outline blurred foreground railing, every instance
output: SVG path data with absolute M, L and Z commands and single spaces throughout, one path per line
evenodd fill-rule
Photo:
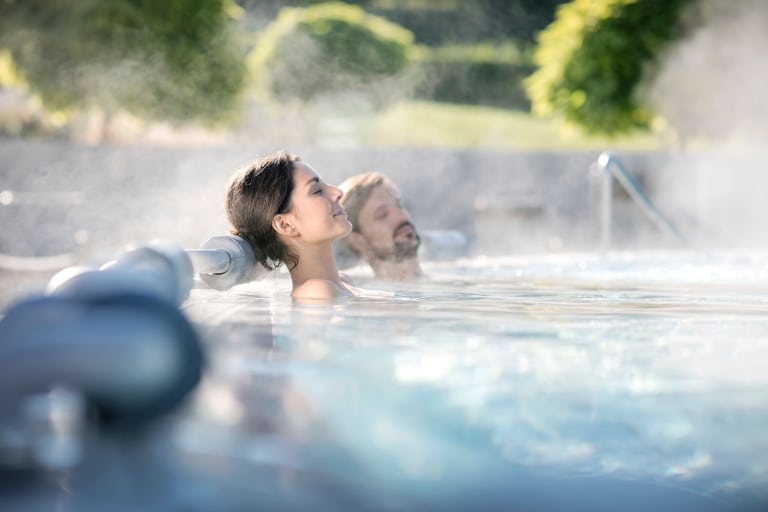
M 198 334 L 179 308 L 192 290 L 195 272 L 211 287 L 222 290 L 257 277 L 254 255 L 248 244 L 237 236 L 212 237 L 199 249 L 185 250 L 172 242 L 159 240 L 125 253 L 98 268 L 75 266 L 62 270 L 51 279 L 44 293 L 17 301 L 0 315 L 0 471 L 59 470 L 73 468 L 88 462 L 89 454 L 80 446 L 95 422 L 102 428 L 140 432 L 184 401 L 202 378 L 205 357 Z

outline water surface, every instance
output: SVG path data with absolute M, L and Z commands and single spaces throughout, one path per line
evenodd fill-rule
M 768 499 L 768 262 L 761 255 L 634 255 L 604 259 L 565 257 L 542 260 L 482 259 L 428 266 L 428 281 L 404 285 L 377 283 L 361 272 L 356 281 L 367 289 L 392 292 L 393 296 L 357 298 L 329 305 L 303 305 L 290 302 L 288 281 L 276 276 L 223 293 L 197 289 L 184 309 L 201 330 L 211 351 L 211 369 L 189 412 L 179 423 L 176 443 L 203 474 L 222 465 L 233 472 L 231 499 L 260 495 L 277 508 L 313 506 L 331 509 L 394 510 L 765 510 Z

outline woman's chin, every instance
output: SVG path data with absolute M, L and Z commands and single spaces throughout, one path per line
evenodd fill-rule
M 353 227 L 350 221 L 345 218 L 347 217 L 343 217 L 343 223 L 342 223 L 344 226 L 343 230 L 343 234 L 338 238 L 342 238 L 348 236 L 351 232 L 353 228 Z

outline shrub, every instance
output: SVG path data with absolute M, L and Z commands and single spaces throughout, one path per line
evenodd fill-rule
M 532 62 L 514 45 L 510 43 L 503 46 L 480 45 L 443 47 L 432 49 L 421 47 L 416 59 L 423 78 L 416 90 L 416 97 L 441 102 L 486 105 L 513 109 L 528 110 L 530 106 L 523 84 L 523 79 L 533 71 Z
M 526 82 L 534 114 L 547 115 L 557 112 L 593 133 L 613 134 L 648 127 L 653 117 L 652 113 L 635 94 L 637 86 L 667 43 L 681 35 L 680 24 L 683 8 L 694 0 L 575 0 L 558 8 L 556 20 L 539 35 L 539 46 L 533 58 L 538 69 Z
M 250 57 L 251 69 L 260 84 L 279 100 L 294 98 L 307 101 L 329 93 L 352 91 L 365 94 L 378 102 L 383 102 L 393 93 L 391 80 L 401 76 L 408 66 L 413 37 L 409 31 L 382 18 L 367 13 L 359 7 L 337 2 L 331 2 L 303 8 L 286 8 L 281 11 L 276 20 L 261 32 L 256 47 Z
M 38 0 L 0 2 L 0 48 L 8 51 L 19 74 L 31 93 L 40 97 L 47 109 L 62 111 L 96 108 L 111 112 L 124 110 L 142 118 L 175 121 L 199 120 L 208 123 L 228 121 L 240 108 L 239 98 L 245 79 L 242 51 L 235 37 L 233 14 L 229 12 L 232 2 L 225 0 L 175 0 L 171 2 L 124 0 L 65 0 L 54 2 Z

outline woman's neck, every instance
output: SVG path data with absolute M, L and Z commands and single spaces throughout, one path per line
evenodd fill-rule
M 290 272 L 292 282 L 294 289 L 311 279 L 321 279 L 326 280 L 341 286 L 340 276 L 333 257 L 333 253 L 330 244 L 326 245 L 303 247 L 299 253 L 299 262 Z

